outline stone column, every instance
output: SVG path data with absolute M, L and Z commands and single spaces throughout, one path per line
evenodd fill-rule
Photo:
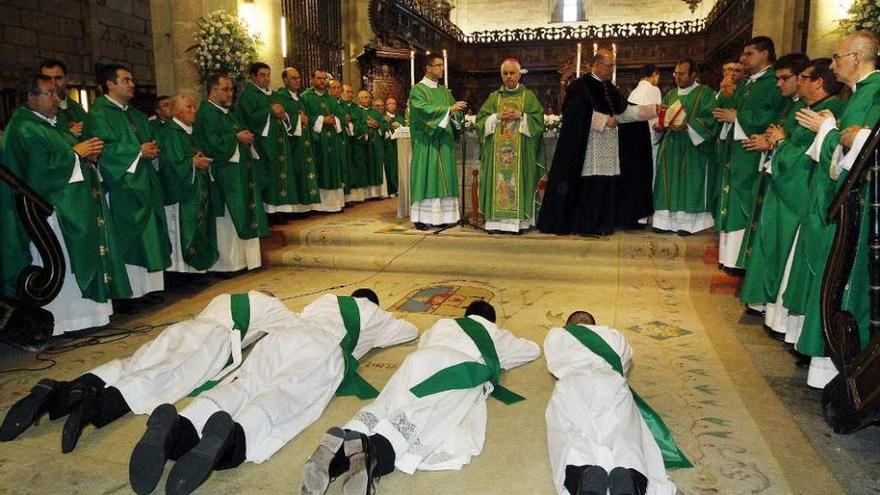
M 806 47 L 802 46 L 803 42 L 805 26 L 803 26 L 805 3 L 811 0 L 755 0 L 755 5 L 753 29 L 753 36 L 768 36 L 774 40 L 777 56 L 781 56 L 787 53 L 803 51 Z M 831 0 L 818 0 L 822 2 Z
M 849 8 L 852 4 L 852 0 L 812 0 L 807 44 L 807 53 L 813 58 L 830 57 L 836 47 L 837 43 L 842 36 L 837 30 L 839 26 L 838 21 L 847 17 Z

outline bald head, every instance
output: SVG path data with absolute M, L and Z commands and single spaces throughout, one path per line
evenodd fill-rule
M 338 79 L 333 79 L 329 81 L 328 88 L 329 94 L 338 100 L 341 96 L 342 90 L 342 86 Z
M 615 58 L 613 53 L 606 49 L 598 49 L 593 59 L 591 72 L 597 77 L 602 80 L 611 80 L 613 73 L 613 69 L 615 62 Z
M 292 67 L 288 67 L 283 70 L 281 74 L 283 83 L 288 90 L 296 92 L 300 90 L 302 86 L 302 81 L 301 76 L 298 70 Z
M 853 33 L 843 39 L 848 47 L 849 51 L 860 53 L 864 61 L 874 64 L 876 66 L 877 59 L 880 54 L 880 39 L 877 34 L 867 30 L 864 30 Z
M 386 111 L 392 114 L 396 114 L 397 108 L 397 101 L 393 98 L 388 97 L 385 102 L 386 106 Z
M 363 107 L 370 107 L 372 100 L 372 98 L 369 92 L 364 90 L 358 91 L 358 104 Z
M 377 95 L 373 95 L 372 100 L 372 105 L 374 109 L 384 114 L 385 108 L 385 100 Z
M 501 66 L 501 75 L 504 86 L 508 89 L 513 89 L 517 87 L 521 78 L 521 67 L 519 62 L 514 59 L 506 59 Z
M 349 103 L 353 101 L 353 90 L 351 86 L 344 83 L 341 88 L 341 97 L 343 101 L 349 102 Z
M 833 61 L 831 67 L 839 81 L 853 88 L 857 82 L 876 69 L 880 43 L 876 34 L 869 31 L 858 31 L 845 37 L 840 41 L 836 50 L 832 57 Z
M 171 100 L 172 116 L 188 126 L 192 126 L 195 120 L 196 110 L 196 99 L 189 95 L 176 95 Z

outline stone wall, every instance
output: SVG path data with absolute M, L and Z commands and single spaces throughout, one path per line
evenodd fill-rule
M 122 63 L 131 67 L 137 82 L 143 86 L 151 86 L 155 84 L 150 6 L 149 0 L 6 0 L 0 7 L 0 29 L 2 36 L 0 47 L 0 88 L 12 87 L 25 72 L 34 69 L 44 57 L 62 59 L 68 67 L 73 84 L 94 85 L 94 68 L 96 63 Z

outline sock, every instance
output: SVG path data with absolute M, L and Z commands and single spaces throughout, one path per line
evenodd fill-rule
M 570 494 L 577 494 L 579 490 L 580 482 L 584 470 L 587 466 L 585 465 L 581 466 L 565 465 L 565 471 L 564 486 Z
M 349 470 L 350 466 L 350 462 L 344 451 L 344 442 L 337 451 L 330 463 L 328 470 L 331 479 L 338 477 Z M 352 430 L 344 430 L 348 432 Z
M 372 453 L 375 457 L 376 463 L 372 475 L 377 478 L 388 474 L 394 471 L 394 467 L 396 455 L 392 445 L 388 439 L 379 434 L 374 434 L 367 437 L 372 449 Z
M 178 416 L 178 420 L 171 435 L 171 441 L 169 447 L 168 458 L 172 460 L 177 460 L 197 445 L 200 439 L 196 429 L 189 419 L 183 416 Z
M 232 469 L 242 464 L 246 458 L 246 440 L 245 433 L 242 426 L 236 422 L 230 436 L 224 444 L 223 451 L 218 460 L 214 468 L 216 470 Z
M 94 416 L 91 420 L 92 424 L 97 428 L 103 427 L 130 412 L 130 408 L 118 389 L 112 386 L 99 390 L 95 399 L 96 403 L 96 408 Z
M 55 388 L 52 393 L 53 395 L 48 404 L 47 411 L 50 419 L 54 420 L 69 414 L 71 410 L 70 399 L 71 382 L 60 381 L 55 383 Z

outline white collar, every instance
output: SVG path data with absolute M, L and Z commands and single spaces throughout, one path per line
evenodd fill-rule
M 48 123 L 52 126 L 55 127 L 57 122 L 57 116 L 55 117 L 50 118 L 34 110 L 31 110 L 31 112 L 42 120 Z
M 652 85 L 648 80 L 644 79 L 643 79 L 638 82 L 637 87 L 639 86 L 643 86 L 644 87 L 645 85 L 653 87 L 653 83 Z
M 216 103 L 210 100 L 208 100 L 210 104 L 211 104 L 220 110 L 225 114 L 228 114 L 229 110 L 229 109 L 219 105 Z
M 393 114 L 387 111 L 385 115 L 393 119 L 396 117 L 396 114 Z
M 65 110 L 68 108 L 68 102 L 67 98 L 66 98 L 59 100 L 59 108 Z
M 851 89 L 855 92 L 857 88 L 857 84 L 863 81 L 872 75 L 872 74 L 880 72 L 880 70 L 874 70 L 864 76 L 857 81 L 855 85 L 853 85 Z
M 323 96 L 325 93 L 326 95 L 326 90 L 324 91 L 320 91 L 316 89 L 313 88 L 314 93 L 318 95 L 319 96 Z
M 433 89 L 437 88 L 439 85 L 438 81 L 434 81 L 426 77 L 424 77 L 420 82 L 420 84 L 423 84 Z
M 112 98 L 108 95 L 105 97 L 111 102 L 117 106 L 124 111 L 128 111 L 128 104 L 124 105 L 118 102 Z
M 695 80 L 691 85 L 685 88 L 678 88 L 678 94 L 679 96 L 683 96 L 688 94 L 694 90 L 698 85 L 698 84 Z
M 179 125 L 187 134 L 191 135 L 193 131 L 192 127 L 187 125 L 175 117 L 173 117 L 173 121 Z
M 370 107 L 366 107 L 359 104 L 358 103 L 358 107 L 359 107 L 365 111 L 371 110 L 370 109 Z
M 294 91 L 287 89 L 287 90 L 290 95 L 295 101 L 299 101 L 298 93 Z
M 518 90 L 520 86 L 519 82 L 516 87 L 512 89 L 509 89 L 505 86 L 501 86 L 503 87 L 503 91 L 512 92 Z
M 772 67 L 772 64 L 766 67 L 757 73 L 748 77 L 748 82 L 753 82 L 759 78 L 765 73 Z
M 262 93 L 267 96 L 271 96 L 272 95 L 272 91 L 267 89 L 264 89 L 255 84 L 252 80 L 251 84 Z

